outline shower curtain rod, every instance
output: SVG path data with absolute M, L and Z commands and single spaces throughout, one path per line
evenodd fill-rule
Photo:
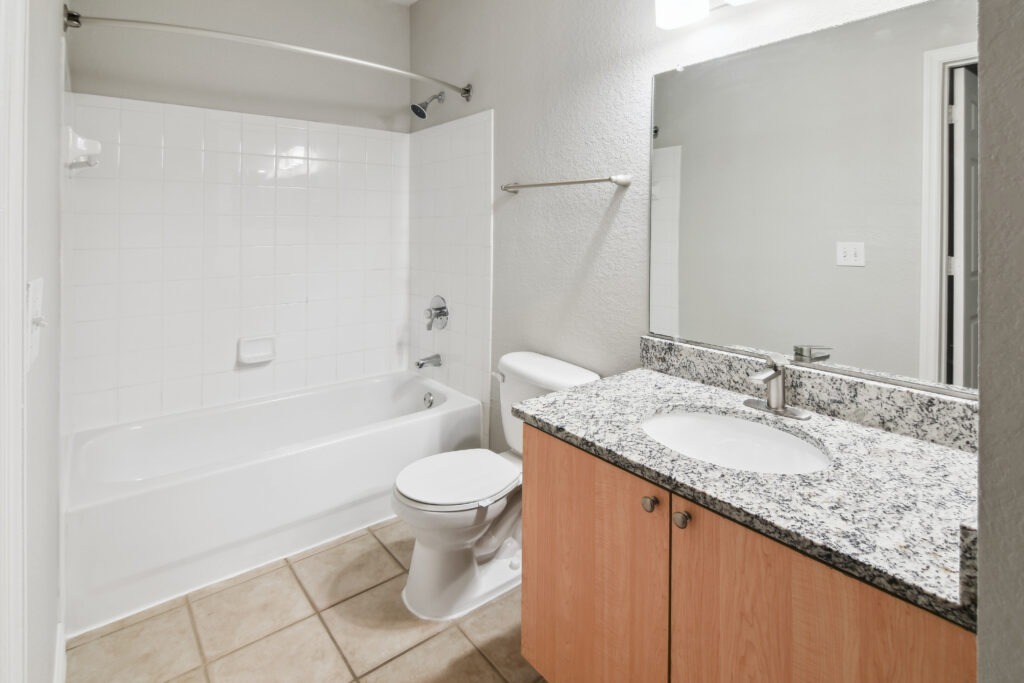
M 261 38 L 172 24 L 101 17 L 88 16 L 69 10 L 65 5 L 64 12 L 64 20 L 65 28 L 78 28 L 84 25 L 101 25 L 158 31 L 225 40 L 238 43 L 272 48 L 290 52 L 324 58 L 377 70 L 419 81 L 437 84 L 458 92 L 464 100 L 470 101 L 472 92 L 472 85 L 459 86 L 442 80 L 392 67 L 339 54 Z

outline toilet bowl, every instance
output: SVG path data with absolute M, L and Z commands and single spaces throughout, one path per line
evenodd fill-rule
M 598 374 L 556 359 L 529 352 L 516 352 L 504 355 L 498 362 L 503 432 L 512 449 L 500 454 L 487 449 L 471 449 L 441 453 L 413 462 L 400 472 L 393 487 L 392 509 L 410 526 L 415 542 L 407 583 L 402 595 L 407 608 L 422 619 L 441 620 L 455 619 L 519 585 L 521 578 L 521 545 L 522 421 L 512 417 L 511 406 L 517 402 L 599 379 Z

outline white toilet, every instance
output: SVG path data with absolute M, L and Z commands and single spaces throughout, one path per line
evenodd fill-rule
M 501 454 L 482 448 L 441 453 L 414 462 L 399 472 L 393 491 L 392 508 L 411 528 L 416 540 L 403 600 L 410 611 L 422 619 L 449 620 L 468 612 L 518 585 L 521 579 L 521 502 L 523 422 L 511 416 L 513 403 L 600 379 L 597 374 L 577 366 L 532 352 L 515 352 L 504 355 L 498 362 L 503 431 L 511 450 Z

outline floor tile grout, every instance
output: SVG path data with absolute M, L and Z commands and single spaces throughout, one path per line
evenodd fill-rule
M 335 637 L 323 618 L 321 611 L 317 609 L 310 595 L 295 571 L 290 561 L 285 561 L 288 567 L 314 612 L 319 622 L 334 645 L 347 669 L 352 677 L 353 682 L 357 682 L 357 677 L 355 671 Z
M 200 639 L 197 625 L 190 601 L 186 600 L 185 604 L 193 636 L 202 662 L 202 666 L 204 669 L 208 661 L 204 648 Z M 207 679 L 209 678 L 207 674 Z
M 441 631 L 430 636 L 418 642 L 379 664 L 363 674 L 362 677 L 368 676 L 413 650 L 448 631 L 451 626 L 449 626 Z
M 374 589 L 387 582 L 395 579 L 408 573 L 403 564 L 396 559 L 381 541 L 374 536 L 374 538 L 382 547 L 396 562 L 402 571 L 395 575 L 382 580 L 377 583 L 358 592 L 344 598 L 319 610 L 313 603 L 313 609 L 318 612 L 322 612 L 330 610 L 339 605 Z M 290 560 L 286 560 L 288 565 L 305 593 L 306 589 L 294 568 L 293 564 Z M 302 558 L 303 560 L 308 558 Z
M 374 531 L 370 531 L 370 533 L 384 549 L 403 569 L 408 574 L 408 568 L 391 550 L 384 541 L 379 538 Z M 381 528 L 388 528 L 393 525 L 389 525 Z
M 240 586 L 262 577 L 271 572 L 288 565 L 294 564 L 291 558 L 300 553 L 294 553 L 294 554 L 269 561 L 240 573 L 194 589 L 171 598 L 163 602 L 135 613 L 127 615 L 108 624 L 104 624 L 74 637 L 75 638 L 86 635 L 92 631 L 98 630 L 106 628 L 119 621 L 130 619 L 139 613 L 148 610 L 154 609 L 166 604 L 167 608 L 154 613 L 139 621 L 125 624 L 113 630 L 80 643 L 70 648 L 66 648 L 66 652 L 73 650 L 119 632 L 155 617 L 167 613 L 181 605 L 170 605 L 179 599 L 183 601 L 183 605 L 187 605 L 191 606 L 194 602 L 213 596 L 236 586 Z M 304 556 L 297 561 L 302 561 L 338 546 L 343 545 L 351 541 L 358 540 L 362 535 L 356 536 L 345 541 L 341 540 L 347 536 L 360 533 L 358 531 L 365 531 L 367 535 L 372 535 L 384 548 L 403 569 L 403 573 L 406 573 L 404 566 L 384 544 L 380 539 L 376 537 L 371 530 L 367 527 L 322 544 L 323 548 Z M 244 574 L 257 571 L 263 568 L 279 562 L 283 563 L 281 567 L 270 569 L 238 583 L 223 587 L 197 598 L 193 598 L 194 594 L 212 587 L 220 583 L 231 581 Z M 388 524 L 380 528 L 385 528 L 400 521 L 396 518 L 393 522 Z M 192 616 L 191 609 L 189 609 L 190 619 Z M 306 552 L 314 550 L 311 548 L 306 551 L 299 552 Z M 340 601 L 336 603 L 332 607 L 344 601 Z
M 346 540 L 336 539 L 324 544 L 314 552 L 307 551 L 298 559 L 292 560 L 298 553 L 272 561 L 243 573 L 253 572 L 255 575 L 242 581 L 220 588 L 194 599 L 193 594 L 217 585 L 211 584 L 168 601 L 180 601 L 179 605 L 161 611 L 133 624 L 129 624 L 75 647 L 80 647 L 114 634 L 184 605 L 193 638 L 201 663 L 184 674 L 193 674 L 198 671 L 210 683 L 210 666 L 228 657 L 277 635 L 314 616 L 335 647 L 353 682 L 357 683 L 433 640 L 454 629 L 457 634 L 469 641 L 472 648 L 503 683 L 511 683 L 485 651 L 473 640 L 461 622 L 469 615 L 444 622 L 440 630 L 420 639 L 361 674 L 357 673 L 334 633 L 327 624 L 324 613 L 393 581 L 408 581 L 408 570 L 396 553 L 376 534 L 403 522 L 398 517 L 375 529 L 368 527 L 353 533 Z M 204 648 L 194 608 L 205 599 L 265 577 L 287 566 L 289 574 L 298 586 L 312 612 L 251 641 L 211 658 Z M 398 574 L 378 581 L 373 585 L 318 610 L 309 590 L 304 584 L 296 568 L 300 562 L 364 537 L 370 536 L 400 570 Z M 377 574 L 367 573 L 368 579 L 377 580 Z M 394 540 L 405 542 L 400 533 Z M 482 604 L 470 614 L 486 607 Z M 359 642 L 348 644 L 358 649 Z M 265 566 L 267 571 L 258 571 Z M 225 582 L 231 581 L 233 577 L 229 577 Z
M 506 683 L 511 683 L 508 678 L 505 677 L 496 665 L 466 632 L 460 623 L 456 623 L 456 627 L 459 631 L 494 671 L 500 679 Z

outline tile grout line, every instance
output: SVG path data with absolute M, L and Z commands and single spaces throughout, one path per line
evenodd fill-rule
M 511 683 L 508 678 L 503 675 L 496 665 L 466 632 L 460 623 L 456 623 L 455 626 L 462 635 L 483 658 L 495 673 L 497 674 L 498 678 L 506 683 Z
M 383 540 L 378 537 L 374 531 L 369 531 L 370 534 L 398 564 L 405 571 L 402 573 L 408 573 L 408 568 L 404 564 L 387 545 Z M 389 525 L 382 528 L 387 528 L 393 525 Z
M 396 562 L 402 571 L 358 592 L 346 597 L 319 610 L 313 605 L 314 610 L 318 612 L 326 611 L 372 590 L 400 576 L 409 574 L 402 563 L 395 559 L 393 554 L 390 553 L 381 541 L 373 537 Z M 293 572 L 305 592 L 305 588 L 295 572 L 293 567 Z M 290 567 L 292 564 L 291 560 L 286 560 Z M 299 562 L 309 558 L 305 557 Z
M 422 645 L 440 636 L 447 631 L 453 626 L 458 627 L 454 622 L 448 622 L 450 626 L 418 642 L 393 656 L 377 665 L 361 676 L 366 676 L 378 671 L 387 665 Z
M 307 600 L 322 627 L 325 631 L 338 652 L 344 664 L 352 677 L 353 683 L 357 683 L 358 679 L 354 669 L 349 662 L 341 647 L 323 618 L 322 611 L 318 610 L 307 590 L 298 576 L 290 560 L 286 559 L 286 563 L 291 573 Z
M 201 668 L 207 681 L 209 681 L 209 676 L 206 667 L 208 660 L 199 635 L 197 626 L 192 608 L 191 602 L 186 597 L 185 606 L 188 616 L 193 636 L 200 656 L 201 664 Z
M 313 612 L 272 631 L 250 642 L 244 644 L 226 652 L 214 658 L 208 658 L 205 652 L 200 648 L 206 665 L 212 664 L 223 659 L 228 656 L 277 634 L 317 614 L 315 607 L 310 605 Z M 261 578 L 267 574 L 263 574 L 236 585 L 239 586 L 257 578 Z M 304 590 L 301 584 L 292 571 L 292 575 L 299 584 L 300 590 Z M 198 640 L 198 629 L 193 621 L 193 626 Z M 189 600 L 189 612 L 192 616 L 191 608 L 193 604 Z M 272 571 L 277 571 L 285 567 L 280 567 Z M 203 599 L 210 596 L 203 596 Z M 228 588 L 233 588 L 236 586 L 232 586 Z
M 196 624 L 196 616 L 191 609 L 191 600 L 185 599 L 185 609 L 188 613 L 188 623 L 193 629 L 193 636 L 196 640 L 196 645 L 199 649 L 199 656 L 203 661 L 203 666 L 205 669 L 208 660 L 206 656 L 206 651 L 203 647 L 203 642 L 199 637 L 199 628 Z
M 73 637 L 72 639 L 76 639 L 93 632 L 107 628 L 118 622 L 128 620 L 143 612 L 167 605 L 166 609 L 162 609 L 151 614 L 145 618 L 137 621 L 125 624 L 100 635 L 93 636 L 86 640 L 71 647 L 66 647 L 64 652 L 69 652 L 127 629 L 165 614 L 181 606 L 170 604 L 179 599 L 179 598 L 186 602 L 185 595 L 180 595 L 154 606 L 126 616 L 113 622 L 99 626 L 86 632 Z

